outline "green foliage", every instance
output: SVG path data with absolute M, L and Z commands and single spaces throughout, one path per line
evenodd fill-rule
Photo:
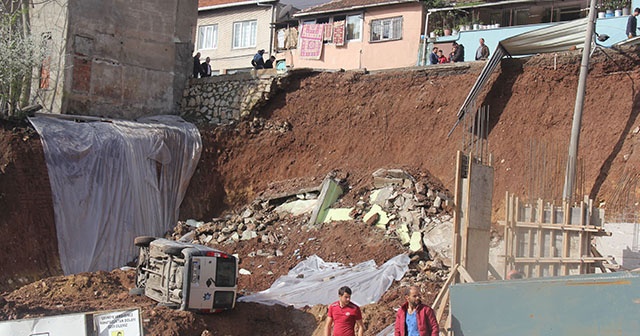
M 424 2 L 426 6 L 428 9 L 435 8 L 440 8 L 447 7 L 449 4 L 449 2 L 445 0 L 424 0 Z
M 3 64 L 0 68 L 0 115 L 10 116 L 19 110 L 19 103 L 22 95 L 31 88 L 24 84 L 30 82 L 32 74 L 33 68 L 38 65 L 42 57 L 42 49 L 34 37 L 30 35 L 25 36 L 25 32 L 22 21 L 22 13 L 19 11 L 12 13 L 0 12 L 0 64 Z

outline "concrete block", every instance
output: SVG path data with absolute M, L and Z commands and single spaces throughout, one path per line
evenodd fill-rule
M 376 225 L 378 227 L 385 229 L 391 218 L 388 215 L 379 205 L 376 204 L 371 207 L 370 211 L 365 214 L 362 221 L 366 222 L 375 214 L 379 214 L 379 219 Z
M 411 237 L 410 237 L 408 228 L 406 224 L 402 224 L 396 229 L 396 233 L 402 245 L 408 245 L 411 241 Z
M 415 252 L 420 251 L 423 249 L 422 240 L 422 233 L 420 232 L 413 232 L 410 239 L 409 246 L 410 251 Z
M 311 225 L 322 223 L 326 217 L 327 212 L 329 208 L 338 198 L 343 193 L 342 189 L 336 181 L 330 178 L 325 178 L 322 185 L 320 194 L 318 199 L 319 203 L 312 213 L 309 223 Z
M 353 219 L 350 215 L 350 214 L 353 209 L 354 208 L 336 208 L 334 209 L 328 209 L 326 216 L 323 222 L 327 223 L 333 221 L 346 221 L 353 220 Z

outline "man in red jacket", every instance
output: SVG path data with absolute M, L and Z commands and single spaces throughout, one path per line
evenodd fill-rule
M 421 303 L 421 297 L 419 288 L 415 286 L 410 286 L 405 293 L 405 297 L 407 301 L 401 306 L 396 315 L 394 336 L 439 336 L 439 326 L 433 309 Z

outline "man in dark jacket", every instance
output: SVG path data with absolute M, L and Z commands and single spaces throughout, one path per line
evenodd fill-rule
M 251 63 L 256 70 L 259 69 L 264 69 L 264 62 L 263 55 L 265 51 L 266 50 L 262 49 L 255 54 L 251 62 Z
M 397 312 L 395 321 L 394 336 L 418 335 L 423 336 L 439 336 L 439 326 L 434 311 L 428 306 L 422 304 L 420 298 L 420 289 L 414 285 L 406 289 L 405 295 L 406 301 Z
M 637 17 L 640 13 L 640 8 L 635 8 L 633 14 L 629 16 L 627 23 L 626 32 L 626 34 L 628 38 L 632 38 L 637 36 Z
M 210 57 L 206 57 L 206 61 L 201 64 L 201 77 L 210 77 L 212 73 L 211 68 L 210 61 Z
M 437 54 L 438 50 L 437 46 L 432 49 L 432 53 L 430 53 L 429 58 L 430 64 L 434 65 L 439 63 L 439 59 Z
M 452 59 L 451 58 L 451 62 L 464 62 L 464 46 L 461 44 L 456 43 L 458 42 L 453 42 L 453 44 L 452 44 L 455 50 L 455 52 Z
M 199 51 L 193 58 L 193 78 L 198 78 L 200 73 L 201 73 L 201 69 L 200 58 L 201 54 Z

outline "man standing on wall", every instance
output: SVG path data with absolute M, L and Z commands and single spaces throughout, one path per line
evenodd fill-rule
M 484 38 L 480 38 L 479 41 L 480 45 L 476 52 L 475 59 L 476 60 L 487 60 L 489 56 L 490 52 L 488 46 L 485 45 L 485 41 Z
M 633 14 L 629 16 L 627 23 L 626 30 L 626 34 L 628 38 L 632 38 L 637 36 L 637 17 L 640 13 L 640 8 L 635 8 Z
M 210 61 L 210 57 L 206 57 L 206 61 L 201 64 L 201 77 L 210 77 L 212 73 L 211 70 Z
M 330 336 L 333 328 L 333 336 L 355 336 L 355 326 L 358 326 L 357 336 L 363 336 L 364 330 L 364 325 L 362 319 L 362 315 L 359 307 L 350 301 L 352 292 L 350 288 L 345 285 L 338 290 L 339 300 L 333 303 L 328 308 L 327 319 L 324 336 Z
M 437 54 L 438 50 L 437 46 L 432 49 L 432 53 L 430 53 L 429 58 L 430 64 L 434 65 L 439 63 L 439 59 Z
M 256 70 L 259 69 L 264 69 L 264 62 L 263 55 L 265 51 L 266 50 L 262 49 L 255 54 L 251 62 L 251 63 Z
M 416 286 L 411 286 L 406 289 L 405 294 L 406 301 L 397 312 L 396 317 L 394 331 L 394 336 L 439 336 L 439 326 L 433 309 L 421 303 L 420 294 L 420 289 Z
M 449 61 L 454 62 L 464 62 L 464 46 L 454 41 L 452 45 L 455 51 L 453 56 L 451 60 Z
M 201 53 L 199 52 L 197 52 L 195 56 L 193 58 L 193 78 L 198 78 L 200 73 L 201 73 L 201 68 L 200 59 Z

